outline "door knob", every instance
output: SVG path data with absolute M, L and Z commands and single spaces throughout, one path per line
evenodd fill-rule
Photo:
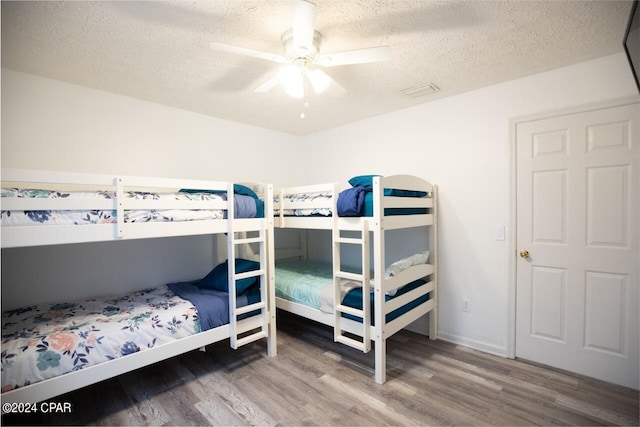
M 523 258 L 528 258 L 529 256 L 530 255 L 528 250 L 521 250 L 520 252 L 520 256 Z

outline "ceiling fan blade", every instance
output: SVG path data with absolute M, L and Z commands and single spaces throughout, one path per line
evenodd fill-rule
M 294 48 L 302 48 L 306 51 L 310 51 L 313 46 L 314 33 L 315 29 L 316 9 L 316 5 L 315 4 L 305 0 L 292 0 L 292 28 Z
M 266 93 L 270 91 L 280 83 L 280 80 L 278 75 L 277 75 L 262 83 L 254 89 L 254 92 L 259 93 Z
M 289 61 L 283 56 L 266 52 L 264 52 L 252 49 L 235 46 L 216 42 L 211 42 L 209 46 L 211 49 L 219 51 L 226 52 L 248 56 L 263 59 L 280 63 L 285 63 Z
M 311 70 L 307 73 L 307 77 L 316 94 L 319 94 L 325 92 L 333 97 L 337 97 L 343 95 L 347 91 L 324 71 L 318 68 Z
M 338 83 L 333 79 L 331 79 L 331 82 L 326 91 L 332 97 L 336 98 L 346 94 L 346 89 Z
M 376 62 L 385 61 L 391 59 L 391 48 L 388 46 L 380 46 L 376 47 L 366 48 L 342 52 L 320 55 L 315 62 L 320 65 L 325 66 L 333 66 L 355 64 Z

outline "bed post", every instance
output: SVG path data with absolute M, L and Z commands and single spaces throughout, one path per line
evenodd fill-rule
M 375 375 L 377 383 L 382 384 L 386 381 L 386 320 L 384 310 L 384 301 L 385 297 L 383 289 L 383 281 L 385 273 L 385 231 L 383 222 L 384 210 L 383 212 L 382 199 L 384 193 L 380 177 L 373 177 L 374 204 L 373 208 L 374 222 L 374 226 L 372 227 L 374 242 L 374 317 L 375 323 L 374 327 L 375 353 Z
M 384 384 L 386 381 L 386 339 L 383 337 L 379 337 L 375 342 L 375 377 L 376 383 L 380 384 Z
M 230 344 L 233 349 L 238 349 L 237 341 L 238 339 L 237 332 L 237 320 L 236 307 L 237 303 L 235 271 L 235 267 L 236 251 L 234 223 L 235 218 L 234 199 L 234 187 L 232 183 L 227 183 L 227 237 L 226 241 L 227 245 L 227 261 L 229 312 Z
M 308 252 L 309 254 L 308 245 L 308 233 L 306 229 L 300 229 L 299 233 L 300 245 L 301 253 L 300 251 L 301 259 L 306 260 L 308 260 Z
M 433 185 L 432 195 L 433 205 L 432 212 L 433 218 L 430 235 L 430 240 L 431 262 L 433 266 L 432 280 L 434 285 L 434 289 L 431 293 L 430 298 L 434 301 L 434 305 L 429 314 L 429 337 L 432 341 L 437 339 L 438 329 L 438 267 L 437 267 L 439 255 L 438 250 L 438 240 L 437 236 L 438 222 L 438 193 L 437 186 Z
M 267 347 L 268 356 L 273 357 L 277 355 L 277 339 L 276 316 L 275 283 L 275 246 L 274 241 L 275 237 L 274 226 L 273 197 L 273 185 L 267 184 L 264 194 L 265 206 L 265 214 L 264 225 L 267 229 L 266 234 L 266 243 L 264 251 L 266 253 L 267 273 L 264 277 L 266 281 L 268 320 L 269 324 L 268 328 Z

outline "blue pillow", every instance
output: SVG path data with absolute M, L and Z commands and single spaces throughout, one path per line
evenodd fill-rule
M 373 178 L 381 175 L 360 175 L 362 176 L 357 176 L 353 177 L 348 181 L 351 186 L 354 187 L 360 186 L 365 188 L 372 189 L 372 182 Z
M 202 279 L 194 284 L 197 286 L 203 288 L 213 289 L 224 292 L 229 292 L 228 283 L 228 260 L 224 260 L 226 261 L 218 265 Z M 260 269 L 260 265 L 259 262 L 238 258 L 235 260 L 236 274 Z M 236 290 L 237 294 L 241 294 L 259 281 L 259 276 L 236 280 Z

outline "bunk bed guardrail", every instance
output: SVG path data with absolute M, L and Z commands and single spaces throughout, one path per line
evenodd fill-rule
M 203 228 L 209 227 L 212 234 L 226 231 L 226 224 L 218 219 L 233 216 L 233 184 L 226 182 L 183 179 L 175 179 L 54 172 L 2 169 L 2 187 L 49 189 L 57 190 L 63 188 L 69 189 L 101 191 L 103 197 L 80 198 L 66 197 L 54 198 L 1 197 L 0 203 L 4 220 L 8 212 L 15 211 L 45 212 L 50 211 L 82 211 L 105 212 L 104 216 L 89 224 L 69 225 L 23 225 L 2 227 L 2 247 L 39 246 L 51 244 L 57 244 L 203 234 Z M 158 222 L 154 221 L 127 222 L 125 213 L 140 209 L 148 211 L 199 212 L 213 212 L 211 219 Z M 227 200 L 212 198 L 201 200 L 186 198 L 181 200 L 145 197 L 145 192 L 171 191 L 179 193 L 180 189 L 195 189 L 229 195 Z M 137 193 L 140 197 L 126 197 L 128 190 Z

